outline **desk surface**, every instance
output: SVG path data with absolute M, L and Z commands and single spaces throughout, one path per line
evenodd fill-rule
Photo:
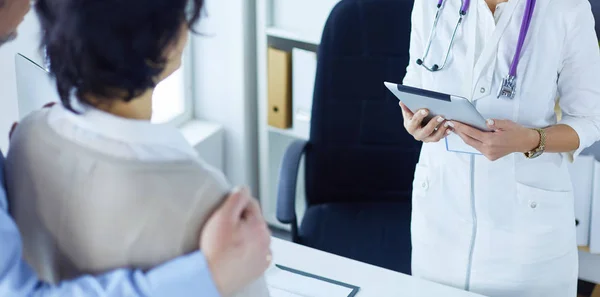
M 437 296 L 452 297 L 482 297 L 475 294 L 451 288 L 367 264 L 330 254 L 282 240 L 273 238 L 271 247 L 274 255 L 274 263 L 346 283 L 362 287 L 357 297 L 382 297 L 391 296 L 414 297 L 433 297 Z
M 579 247 L 579 279 L 594 283 L 600 283 L 600 254 L 591 254 L 588 247 Z

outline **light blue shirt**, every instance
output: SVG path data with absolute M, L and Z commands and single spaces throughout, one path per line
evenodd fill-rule
M 22 258 L 22 245 L 19 231 L 7 211 L 8 207 L 6 196 L 2 186 L 4 182 L 3 169 L 3 158 L 0 151 L 0 296 L 13 297 L 174 297 L 219 297 L 219 294 L 213 282 L 206 260 L 202 254 L 198 252 L 171 261 L 146 273 L 141 271 L 119 270 L 97 277 L 86 276 L 70 281 L 61 283 L 55 286 L 41 282 L 31 268 Z

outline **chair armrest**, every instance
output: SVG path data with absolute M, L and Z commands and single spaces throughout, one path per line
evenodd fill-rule
M 280 170 L 278 187 L 277 214 L 277 219 L 282 223 L 292 225 L 292 232 L 294 236 L 297 229 L 297 221 L 295 209 L 297 180 L 300 162 L 308 144 L 308 142 L 303 140 L 299 140 L 292 143 L 287 149 L 284 155 L 282 164 Z

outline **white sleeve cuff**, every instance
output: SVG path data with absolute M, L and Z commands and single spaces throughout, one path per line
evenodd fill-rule
M 195 297 L 199 296 L 208 297 L 221 297 L 215 285 L 205 257 L 201 252 L 196 252 L 186 256 L 184 256 L 171 261 L 148 272 L 147 277 L 154 297 L 170 297 L 174 296 L 181 297 Z
M 577 134 L 579 138 L 579 146 L 576 150 L 566 153 L 571 163 L 580 155 L 582 151 L 592 145 L 596 141 L 590 135 L 590 131 L 596 132 L 598 129 L 593 121 L 583 118 L 568 116 L 563 116 L 562 120 L 558 123 L 571 127 Z M 598 133 L 594 133 L 595 136 Z

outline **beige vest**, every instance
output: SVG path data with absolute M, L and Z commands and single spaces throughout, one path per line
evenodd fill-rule
M 25 257 L 43 280 L 54 283 L 87 274 L 99 274 L 118 268 L 136 268 L 146 270 L 178 256 L 192 252 L 197 249 L 201 228 L 213 210 L 217 208 L 230 189 L 225 177 L 196 158 L 178 162 L 144 162 L 120 159 L 93 151 L 63 138 L 47 125 L 47 111 L 41 111 L 31 115 L 20 124 L 12 140 L 6 166 L 7 174 L 7 187 L 12 214 L 18 224 L 23 240 Z M 268 296 L 268 291 L 263 278 L 242 291 L 238 296 L 259 297 Z

